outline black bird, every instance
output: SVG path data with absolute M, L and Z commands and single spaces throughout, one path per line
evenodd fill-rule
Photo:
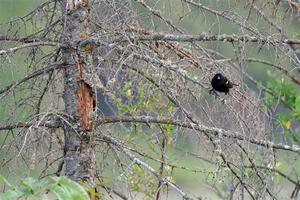
M 217 94 L 216 91 L 221 92 L 227 94 L 229 93 L 229 89 L 233 87 L 233 86 L 237 86 L 237 85 L 229 81 L 226 77 L 219 73 L 215 74 L 211 81 L 211 86 L 212 84 L 213 89 L 210 90 L 210 93 L 213 93 Z

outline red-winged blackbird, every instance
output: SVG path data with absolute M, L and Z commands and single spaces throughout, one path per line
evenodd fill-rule
M 213 89 L 210 90 L 210 93 L 214 92 L 216 95 L 216 91 L 225 93 L 225 94 L 229 93 L 229 89 L 233 87 L 235 85 L 235 86 L 237 85 L 233 83 L 229 81 L 226 77 L 219 73 L 218 73 L 216 74 L 215 74 L 211 81 L 211 86 L 212 84 Z

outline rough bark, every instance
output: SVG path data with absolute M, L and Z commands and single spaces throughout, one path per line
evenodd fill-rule
M 68 67 L 64 69 L 64 94 L 65 112 L 73 119 L 72 123 L 65 124 L 64 128 L 65 136 L 65 156 L 64 160 L 65 164 L 65 175 L 73 180 L 86 182 L 90 187 L 94 187 L 95 164 L 94 149 L 91 136 L 89 133 L 89 129 L 91 128 L 92 122 L 89 118 L 89 114 L 93 111 L 95 104 L 92 89 L 82 78 L 84 70 L 89 67 L 88 57 L 89 52 L 81 52 L 77 51 L 73 48 L 66 48 L 62 51 L 64 62 Z M 75 0 L 62 0 L 62 12 L 64 27 L 63 37 L 62 40 L 68 43 L 75 44 L 89 35 L 89 13 L 88 0 L 83 0 L 79 1 Z

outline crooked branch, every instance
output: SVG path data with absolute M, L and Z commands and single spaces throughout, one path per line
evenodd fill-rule
M 112 116 L 110 117 L 104 117 L 98 120 L 95 127 L 105 124 L 122 123 L 128 123 L 132 122 L 137 123 L 148 123 L 167 124 L 185 128 L 192 129 L 198 131 L 207 133 L 215 136 L 218 135 L 222 135 L 225 137 L 249 142 L 256 145 L 268 148 L 283 150 L 289 151 L 300 154 L 300 147 L 296 145 L 287 145 L 279 143 L 275 143 L 270 141 L 265 140 L 261 140 L 250 138 L 244 136 L 239 133 L 231 131 L 227 131 L 223 129 L 214 127 L 209 127 L 204 125 L 192 123 L 185 122 L 181 120 L 176 120 L 168 118 L 155 117 L 149 116 Z M 0 130 L 7 130 L 11 129 L 29 127 L 35 125 L 31 123 L 21 122 L 16 124 L 4 125 L 0 125 Z M 49 124 L 49 126 L 45 123 L 40 123 L 40 126 L 52 128 L 58 126 L 58 124 Z
M 42 74 L 47 74 L 47 73 L 56 69 L 60 67 L 62 67 L 63 63 L 61 62 L 56 62 L 58 63 L 54 63 L 42 68 L 35 71 L 19 80 L 15 82 L 14 82 L 7 86 L 1 89 L 0 90 L 0 94 L 1 94 L 10 90 L 27 81 Z
M 98 125 L 103 124 L 115 123 L 122 122 L 132 122 L 147 123 L 151 123 L 168 124 L 191 129 L 199 131 L 206 132 L 211 134 L 216 135 L 220 134 L 226 137 L 244 141 L 247 141 L 253 144 L 269 148 L 286 150 L 300 154 L 300 148 L 296 145 L 291 146 L 289 145 L 279 144 L 264 140 L 259 140 L 251 138 L 247 138 L 244 136 L 238 133 L 224 130 L 224 129 L 214 127 L 210 127 L 198 124 L 199 125 L 192 123 L 184 122 L 180 120 L 176 120 L 172 119 L 155 117 L 149 116 L 121 116 L 119 117 L 105 117 L 100 120 L 99 119 Z

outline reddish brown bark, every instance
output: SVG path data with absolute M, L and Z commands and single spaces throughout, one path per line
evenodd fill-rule
M 79 61 L 77 61 L 78 73 L 79 73 L 78 76 L 79 85 L 77 90 L 76 90 L 75 94 L 77 98 L 77 110 L 80 115 L 81 121 L 81 127 L 84 129 L 90 129 L 93 123 L 93 122 L 89 117 L 90 113 L 93 112 L 95 105 L 95 99 L 93 95 L 92 88 L 86 83 L 82 80 L 83 66 Z

